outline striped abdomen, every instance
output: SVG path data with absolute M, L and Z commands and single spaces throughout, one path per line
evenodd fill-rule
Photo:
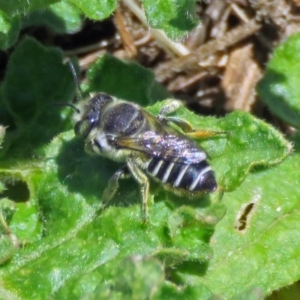
M 176 163 L 176 160 L 170 161 L 166 161 L 159 158 L 153 157 L 149 162 L 147 168 L 148 173 L 155 178 L 159 179 L 163 183 L 169 184 L 175 188 L 183 189 L 192 192 L 213 192 L 217 188 L 217 184 L 215 178 L 214 173 L 208 164 L 206 160 L 196 163 L 190 164 Z

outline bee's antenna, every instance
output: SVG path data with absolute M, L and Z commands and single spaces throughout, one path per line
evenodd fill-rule
M 74 105 L 71 103 L 55 102 L 54 101 L 54 105 L 59 106 L 67 106 L 73 108 L 76 112 L 76 113 L 80 114 L 81 113 L 79 109 Z
M 83 92 L 79 83 L 78 77 L 76 71 L 75 67 L 72 61 L 70 60 L 68 61 L 73 77 L 76 84 L 77 90 L 76 95 L 77 95 L 76 99 L 77 98 L 81 101 L 83 100 L 84 96 L 83 97 Z
M 69 59 L 68 61 L 73 77 L 76 84 L 77 89 L 76 90 L 76 98 L 80 100 L 84 99 L 83 98 L 83 92 L 81 89 L 78 78 L 73 62 Z M 79 109 L 73 104 L 72 103 L 58 102 L 54 102 L 53 104 L 57 106 L 67 106 L 73 108 L 76 112 L 76 113 L 80 114 L 81 113 Z

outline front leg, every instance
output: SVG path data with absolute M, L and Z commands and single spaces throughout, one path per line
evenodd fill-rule
M 103 200 L 100 209 L 103 209 L 113 198 L 119 188 L 119 180 L 122 179 L 129 178 L 130 176 L 129 170 L 128 170 L 127 166 L 125 166 L 120 169 L 109 179 L 108 184 L 103 193 Z

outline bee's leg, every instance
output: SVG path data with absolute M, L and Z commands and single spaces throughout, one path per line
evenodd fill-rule
M 180 107 L 184 105 L 183 104 L 181 101 L 175 100 L 170 100 L 166 105 L 162 107 L 157 117 L 160 121 L 167 122 L 172 122 L 182 129 L 185 132 L 189 132 L 193 131 L 193 126 L 188 122 L 184 120 L 177 117 L 173 117 L 167 116 L 169 114 L 175 111 Z
M 117 191 L 119 188 L 119 181 L 120 179 L 124 179 L 130 177 L 130 173 L 126 165 L 124 167 L 120 169 L 109 179 L 108 184 L 103 193 L 103 200 L 100 209 L 103 209 L 110 201 L 115 195 Z
M 192 138 L 209 138 L 214 136 L 225 135 L 228 133 L 226 132 L 220 131 L 202 130 L 198 130 L 194 129 L 192 125 L 188 122 L 182 119 L 175 117 L 166 117 L 166 119 L 170 122 L 172 122 L 179 127 L 180 127 L 183 132 L 188 136 Z
M 184 133 L 191 138 L 208 138 L 216 136 L 225 135 L 229 135 L 229 133 L 224 131 L 217 131 L 199 130 L 195 130 L 193 131 Z
M 130 159 L 127 161 L 127 165 L 130 170 L 133 177 L 137 180 L 141 187 L 142 201 L 142 218 L 144 223 L 148 222 L 147 221 L 148 209 L 147 203 L 148 201 L 149 189 L 149 182 L 148 178 L 144 173 L 137 165 L 133 159 Z
M 173 100 L 168 102 L 165 106 L 163 106 L 159 113 L 157 117 L 160 121 L 171 122 L 178 126 L 184 132 L 190 137 L 193 138 L 206 138 L 218 135 L 228 134 L 225 132 L 214 131 L 202 130 L 195 130 L 193 126 L 187 121 L 180 118 L 171 116 L 166 116 L 169 114 L 175 111 L 181 106 L 184 104 L 180 101 L 176 100 Z
M 175 100 L 170 100 L 162 107 L 157 117 L 161 120 L 165 119 L 167 115 L 175 111 L 180 107 L 184 105 L 183 104 L 181 101 Z

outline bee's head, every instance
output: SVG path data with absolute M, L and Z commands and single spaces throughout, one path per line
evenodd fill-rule
M 85 105 L 83 109 L 83 113 L 80 119 L 76 124 L 74 129 L 75 133 L 75 135 L 83 139 L 86 139 L 92 130 L 93 129 L 98 126 L 101 120 L 101 117 L 103 109 L 107 104 L 113 101 L 113 98 L 108 95 L 100 93 L 91 98 Z

